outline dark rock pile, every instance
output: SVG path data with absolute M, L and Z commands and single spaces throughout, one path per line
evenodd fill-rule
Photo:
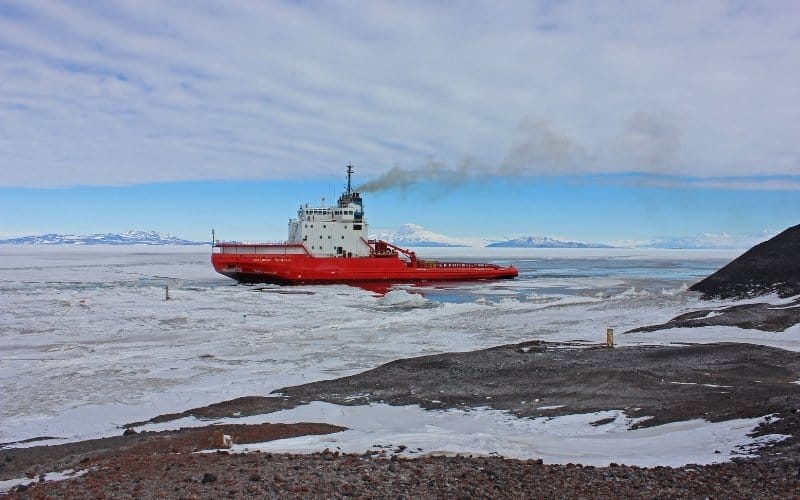
M 704 298 L 736 299 L 753 297 L 775 292 L 782 297 L 788 297 L 800 294 L 800 224 L 786 230 L 769 240 L 757 245 L 715 273 L 692 286 L 690 290 L 702 293 Z
M 640 327 L 630 330 L 625 333 L 649 332 L 674 328 L 692 328 L 710 326 L 731 326 L 746 329 L 754 329 L 769 332 L 782 332 L 795 325 L 800 323 L 800 299 L 784 305 L 776 306 L 766 303 L 752 303 L 736 305 L 722 308 L 697 310 L 679 315 L 665 323 Z

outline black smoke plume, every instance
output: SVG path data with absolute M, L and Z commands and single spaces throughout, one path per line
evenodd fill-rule
M 428 160 L 422 167 L 411 169 L 394 166 L 382 175 L 358 187 L 360 192 L 376 192 L 394 189 L 399 190 L 405 190 L 417 187 L 431 186 L 437 189 L 450 190 L 477 178 L 480 173 L 471 161 L 463 161 L 459 167 L 449 167 L 440 161 Z
M 468 159 L 462 160 L 458 166 L 450 166 L 436 160 L 429 160 L 422 166 L 415 168 L 407 168 L 395 166 L 380 176 L 358 187 L 361 192 L 375 192 L 389 190 L 404 190 L 429 187 L 435 189 L 448 191 L 469 182 L 479 181 L 490 176 L 498 176 L 512 179 L 524 175 L 551 175 L 565 172 L 586 156 L 582 147 L 566 135 L 558 131 L 553 125 L 546 121 L 529 118 L 521 121 L 503 161 L 500 165 L 485 167 L 477 164 L 476 160 Z

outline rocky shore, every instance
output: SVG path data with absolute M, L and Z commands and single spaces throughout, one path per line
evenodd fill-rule
M 431 410 L 485 407 L 507 411 L 520 417 L 548 417 L 623 408 L 629 417 L 651 417 L 639 425 L 649 426 L 696 418 L 717 421 L 792 412 L 800 400 L 800 385 L 792 383 L 800 379 L 800 354 L 770 347 L 738 343 L 671 346 L 649 346 L 610 348 L 592 346 L 556 344 L 534 341 L 462 353 L 448 353 L 394 361 L 353 376 L 278 389 L 276 395 L 239 398 L 175 414 L 162 415 L 145 422 L 126 424 L 131 429 L 149 423 L 161 423 L 191 416 L 203 419 L 264 414 L 295 407 L 311 401 L 322 401 L 342 405 L 385 403 L 396 405 L 416 405 Z
M 242 398 L 151 420 L 163 422 L 190 415 L 205 419 L 266 413 L 316 400 L 345 404 L 363 404 L 379 401 L 397 405 L 418 404 L 426 408 L 493 406 L 524 417 L 549 416 L 620 407 L 633 416 L 651 416 L 644 426 L 700 417 L 719 420 L 770 415 L 754 433 L 791 436 L 760 451 L 757 458 L 739 458 L 718 465 L 644 468 L 615 463 L 608 467 L 542 464 L 540 460 L 514 460 L 497 457 L 431 456 L 408 460 L 392 453 L 349 455 L 333 452 L 304 455 L 210 452 L 213 435 L 222 431 L 241 444 L 314 433 L 338 432 L 343 428 L 321 424 L 278 424 L 213 426 L 158 433 L 132 431 L 144 423 L 131 423 L 125 436 L 54 446 L 3 449 L 0 479 L 28 476 L 35 481 L 44 473 L 56 470 L 84 471 L 82 476 L 21 486 L 9 494 L 15 498 L 166 498 L 273 497 L 336 498 L 348 496 L 424 498 L 457 496 L 510 498 L 529 497 L 649 497 L 790 498 L 800 490 L 800 384 L 800 354 L 767 347 L 741 344 L 614 348 L 601 348 L 529 342 L 472 352 L 443 354 L 395 361 L 355 376 L 280 389 L 282 396 Z M 555 404 L 544 410 L 518 404 L 536 394 L 540 400 Z
M 86 462 L 91 471 L 80 477 L 60 482 L 46 482 L 20 488 L 10 493 L 11 498 L 171 498 L 414 498 L 680 498 L 797 498 L 800 482 L 797 460 L 786 460 L 776 463 L 759 460 L 745 460 L 711 466 L 659 467 L 647 469 L 614 464 L 600 468 L 576 465 L 547 465 L 535 460 L 512 460 L 493 457 L 430 457 L 412 460 L 320 453 L 307 455 L 265 454 L 258 453 L 231 455 L 223 453 L 201 454 L 171 450 L 145 454 L 121 453 L 117 456 Z
M 730 326 L 739 328 L 760 330 L 766 332 L 782 332 L 800 322 L 800 298 L 793 301 L 779 305 L 775 305 L 768 303 L 750 303 L 718 308 L 700 309 L 681 314 L 662 324 L 644 326 L 630 330 L 625 333 L 649 332 L 674 328 L 694 328 L 710 326 Z
M 664 323 L 631 329 L 628 333 L 657 331 L 672 328 L 693 328 L 709 326 L 731 326 L 747 329 L 754 329 L 770 332 L 781 332 L 800 323 L 800 291 L 800 224 L 789 228 L 778 235 L 752 248 L 716 272 L 690 287 L 691 291 L 701 292 L 703 299 L 750 299 L 772 294 L 782 298 L 796 298 L 778 305 L 766 302 L 739 304 L 730 306 L 695 310 L 679 315 Z

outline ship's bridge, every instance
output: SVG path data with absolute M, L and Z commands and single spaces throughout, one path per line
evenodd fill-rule
M 302 243 L 312 255 L 323 257 L 353 257 L 370 256 L 371 248 L 368 243 L 368 225 L 364 214 L 363 201 L 359 193 L 351 190 L 350 179 L 348 175 L 348 187 L 335 206 L 325 206 L 324 200 L 320 206 L 301 205 L 298 210 L 297 217 L 289 220 L 288 237 L 289 243 Z M 348 174 L 352 173 L 349 169 Z
M 307 205 L 301 206 L 298 211 L 298 219 L 302 221 L 322 220 L 341 221 L 352 221 L 358 218 L 363 219 L 363 212 L 359 206 L 352 203 L 342 207 L 310 207 Z
M 333 209 L 329 207 L 309 207 L 306 203 L 306 205 L 300 207 L 298 211 L 298 220 L 316 220 L 318 217 L 320 220 L 325 219 L 332 219 L 333 215 Z
M 298 217 L 289 221 L 288 242 L 293 243 L 303 243 L 314 256 L 367 256 L 371 253 L 367 242 L 368 234 L 368 225 L 358 206 L 351 203 L 344 207 L 319 207 L 301 206 L 298 212 Z

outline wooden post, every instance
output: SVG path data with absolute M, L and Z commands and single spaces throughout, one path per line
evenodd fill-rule
M 606 341 L 607 347 L 612 348 L 614 347 L 614 335 L 613 328 L 607 328 L 606 331 Z
M 169 286 L 167 285 L 166 284 L 165 293 L 165 300 L 170 300 L 169 290 Z

